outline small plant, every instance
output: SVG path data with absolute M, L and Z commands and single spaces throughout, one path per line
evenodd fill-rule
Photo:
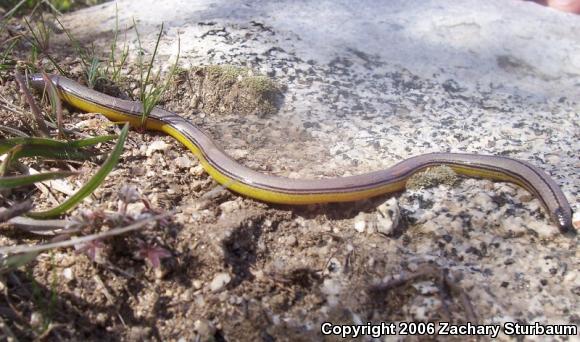
M 63 122 L 62 104 L 56 89 L 51 80 L 49 76 L 43 71 L 42 75 L 46 85 L 46 89 L 48 93 L 49 103 L 50 101 L 53 117 L 56 117 L 58 134 L 58 139 L 64 139 L 65 137 Z
M 13 39 L 2 42 L 2 45 L 7 46 L 4 50 L 0 52 L 0 76 L 4 72 L 13 68 L 16 63 L 12 56 L 12 52 L 14 48 L 18 41 L 17 39 Z
M 23 38 L 27 39 L 33 48 L 33 57 L 29 66 L 35 69 L 38 58 L 37 55 L 41 54 L 45 56 L 61 74 L 66 75 L 68 74 L 62 69 L 57 61 L 53 58 L 49 52 L 51 35 L 51 31 L 49 27 L 46 23 L 44 18 L 42 15 L 34 27 L 26 18 L 25 21 L 30 35 Z
M 74 207 L 93 192 L 104 180 L 116 165 L 121 155 L 128 132 L 129 125 L 126 123 L 122 130 L 116 145 L 110 155 L 97 172 L 92 176 L 90 180 L 86 183 L 76 192 L 61 204 L 54 208 L 48 210 L 37 212 L 31 212 L 26 215 L 33 218 L 49 218 L 57 216 L 69 210 Z
M 98 80 L 104 77 L 105 72 L 102 68 L 100 58 L 96 55 L 94 46 L 91 47 L 91 49 L 87 49 L 83 48 L 79 42 L 72 34 L 62 23 L 55 15 L 55 19 L 60 27 L 66 34 L 73 47 L 77 53 L 82 65 L 84 69 L 88 87 L 92 89 L 96 84 Z
M 16 163 L 21 157 L 45 157 L 55 159 L 88 159 L 88 155 L 81 148 L 110 140 L 113 136 L 104 136 L 65 142 L 50 138 L 50 132 L 45 124 L 42 113 L 30 93 L 23 78 L 19 73 L 15 71 L 15 77 L 31 108 L 39 128 L 38 132 L 43 138 L 31 137 L 19 137 L 10 139 L 0 140 L 0 155 L 5 155 L 0 166 L 0 189 L 4 189 L 27 185 L 52 179 L 67 177 L 74 173 L 64 171 L 48 172 L 30 175 L 4 176 L 8 171 L 12 163 Z M 93 177 L 75 193 L 61 204 L 50 210 L 26 213 L 29 217 L 38 218 L 48 218 L 60 215 L 75 206 L 98 187 L 109 173 L 116 165 L 122 152 L 127 135 L 129 126 L 126 124 L 122 130 L 115 147 L 105 162 Z M 48 88 L 49 96 L 58 120 L 59 135 L 63 134 L 61 106 L 55 89 L 45 73 L 44 75 Z
M 109 63 L 106 69 L 106 73 L 109 74 L 109 67 L 112 69 L 110 75 L 111 80 L 114 82 L 118 82 L 120 77 L 121 71 L 126 62 L 127 58 L 129 54 L 129 48 L 126 42 L 126 33 L 123 48 L 117 53 L 118 45 L 118 35 L 119 31 L 118 18 L 118 8 L 116 2 L 115 4 L 116 15 L 115 22 L 115 27 L 113 39 L 110 46 L 110 50 Z M 117 54 L 119 54 L 119 58 L 117 61 Z
M 137 202 L 141 197 L 136 187 L 132 185 L 123 185 L 118 193 L 119 200 L 123 203 L 118 209 L 118 213 L 121 215 L 125 215 L 129 204 Z
M 104 78 L 104 72 L 102 68 L 100 59 L 96 56 L 94 52 L 94 47 L 91 56 L 86 59 L 83 63 L 85 66 L 87 83 L 90 88 L 94 88 L 99 80 Z
M 25 18 L 23 18 L 29 30 L 29 32 L 40 51 L 47 53 L 50 47 L 50 43 L 51 37 L 52 32 L 48 26 L 43 16 L 40 16 L 39 20 L 33 25 Z
M 139 239 L 139 249 L 137 253 L 137 258 L 145 260 L 153 268 L 159 268 L 161 265 L 161 260 L 172 256 L 171 252 L 168 250 L 155 244 L 147 243 Z
M 162 23 L 150 61 L 147 65 L 143 60 L 144 54 L 140 39 L 139 33 L 137 29 L 137 25 L 134 20 L 135 29 L 139 46 L 138 57 L 138 63 L 140 71 L 140 100 L 142 103 L 142 107 L 141 128 L 143 128 L 148 116 L 158 103 L 168 87 L 170 82 L 178 67 L 178 63 L 180 54 L 180 40 L 178 36 L 178 51 L 175 63 L 173 65 L 165 81 L 161 85 L 160 74 L 160 70 L 156 75 L 152 77 L 152 70 L 157 52 L 164 25 Z
M 49 9 L 58 13 L 63 12 L 69 11 L 75 1 L 73 0 L 3 0 L 2 6 L 6 7 L 10 7 L 11 9 L 7 14 L 12 15 L 24 11 L 37 8 L 44 3 Z
M 75 245 L 75 253 L 80 254 L 85 254 L 91 261 L 99 263 L 103 263 L 102 251 L 104 250 L 106 246 L 102 240 L 95 239 L 81 244 Z

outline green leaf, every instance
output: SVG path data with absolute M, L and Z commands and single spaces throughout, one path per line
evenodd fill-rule
M 14 255 L 6 256 L 0 260 L 0 274 L 8 272 L 20 267 L 34 260 L 37 256 L 40 253 L 35 251 L 33 252 L 23 253 Z
M 29 146 L 17 145 L 21 146 L 21 150 L 13 154 L 13 159 L 16 159 L 24 157 L 41 157 L 53 159 L 64 160 L 86 160 L 90 158 L 93 154 L 74 148 L 66 147 L 58 148 L 43 146 L 27 145 Z
M 45 89 L 47 90 L 49 99 L 51 106 L 53 116 L 56 117 L 58 133 L 58 138 L 61 139 L 65 138 L 63 122 L 62 103 L 59 96 L 57 91 L 50 77 L 42 70 L 42 75 L 45 82 Z
M 74 194 L 57 207 L 45 211 L 37 212 L 30 212 L 25 215 L 31 217 L 41 219 L 55 217 L 65 212 L 79 204 L 82 200 L 91 194 L 104 180 L 117 164 L 120 157 L 123 151 L 125 141 L 128 134 L 129 125 L 127 122 L 123 128 L 116 144 L 113 150 L 107 159 L 95 175 Z
M 16 176 L 0 177 L 0 189 L 4 189 L 11 188 L 29 185 L 38 182 L 55 179 L 64 178 L 75 174 L 77 173 L 71 172 L 51 172 L 41 173 L 33 175 L 20 176 Z
M 0 125 L 0 131 L 3 131 L 16 136 L 23 137 L 28 137 L 28 134 L 25 133 L 19 130 L 8 126 Z
M 0 154 L 2 154 L 14 146 L 19 145 L 36 145 L 54 147 L 58 148 L 63 147 L 79 148 L 91 146 L 100 143 L 109 141 L 118 137 L 115 135 L 107 135 L 103 136 L 100 136 L 77 140 L 69 141 L 61 141 L 49 138 L 27 137 L 18 137 L 4 140 L 0 140 Z
M 25 137 L 19 137 L 0 141 L 0 155 L 5 154 L 16 146 L 21 145 L 21 150 L 14 154 L 13 158 L 30 157 L 34 157 L 38 156 L 48 158 L 57 159 L 80 160 L 86 160 L 92 155 L 90 154 L 79 149 L 79 148 L 86 147 L 114 139 L 117 136 L 111 135 L 101 136 L 85 139 L 67 142 L 47 138 Z
M 118 138 L 118 136 L 116 135 L 103 135 L 105 136 L 100 136 L 94 137 L 78 140 L 67 142 L 70 146 L 79 148 L 86 147 L 109 141 Z
M 0 163 L 0 177 L 4 177 L 7 173 L 11 165 L 14 158 L 14 155 L 20 151 L 21 151 L 22 147 L 21 145 L 17 145 L 8 151 L 6 158 Z

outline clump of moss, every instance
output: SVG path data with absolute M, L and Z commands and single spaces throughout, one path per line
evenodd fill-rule
M 279 108 L 282 98 L 281 88 L 277 83 L 266 76 L 255 74 L 251 69 L 229 65 L 211 65 L 207 66 L 193 67 L 189 73 L 189 82 L 192 98 L 191 104 L 198 110 L 210 113 L 231 113 L 265 115 L 275 113 Z
M 228 82 L 235 83 L 238 79 L 248 75 L 250 69 L 238 67 L 230 65 L 211 65 L 205 67 L 206 74 L 210 78 L 214 78 L 220 81 L 224 82 Z
M 432 187 L 436 186 L 440 184 L 445 184 L 450 186 L 454 185 L 458 178 L 456 173 L 450 167 L 442 165 L 436 167 L 428 168 L 424 171 L 418 172 L 413 175 L 407 180 L 406 187 L 408 189 L 423 189 Z
M 252 91 L 259 92 L 266 92 L 274 90 L 272 89 L 277 89 L 277 85 L 271 80 L 265 76 L 255 76 L 251 77 L 248 77 L 241 80 L 242 85 Z

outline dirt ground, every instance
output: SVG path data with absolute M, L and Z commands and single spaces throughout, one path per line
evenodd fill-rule
M 16 340 L 47 340 L 280 341 L 340 340 L 320 334 L 321 323 L 364 324 L 368 322 L 490 322 L 488 317 L 512 315 L 511 319 L 527 321 L 526 309 L 517 306 L 517 290 L 525 287 L 541 293 L 552 277 L 566 277 L 568 266 L 555 265 L 534 279 L 517 276 L 519 264 L 525 261 L 525 255 L 513 253 L 511 245 L 536 245 L 548 263 L 555 250 L 575 256 L 578 239 L 546 237 L 529 230 L 511 231 L 492 219 L 463 217 L 453 210 L 453 202 L 472 202 L 477 209 L 477 198 L 464 198 L 462 192 L 473 187 L 503 193 L 491 200 L 498 206 L 530 202 L 530 195 L 516 185 L 462 179 L 454 185 L 443 185 L 449 198 L 441 200 L 429 188 L 355 203 L 293 207 L 262 203 L 225 190 L 205 173 L 193 155 L 177 142 L 162 133 L 131 131 L 119 164 L 98 190 L 66 219 L 92 214 L 83 234 L 111 229 L 116 223 L 101 219 L 123 211 L 122 188 L 131 184 L 152 208 L 137 200 L 127 206 L 126 220 L 134 220 L 145 212 L 174 212 L 166 222 L 103 241 L 90 252 L 59 248 L 41 255 L 28 265 L 0 276 L 0 315 L 4 338 Z M 217 76 L 211 67 L 179 71 L 160 106 L 185 116 L 212 134 L 212 122 L 232 125 L 262 113 L 264 120 L 275 113 L 276 102 L 284 93 L 284 86 L 268 80 L 266 92 L 258 92 L 245 81 L 225 79 L 231 69 Z M 98 145 L 93 159 L 80 163 L 45 162 L 31 158 L 24 163 L 37 169 L 68 168 L 81 171 L 80 175 L 67 179 L 75 189 L 96 171 L 113 144 Z M 91 136 L 119 132 L 104 116 L 66 109 L 66 126 Z M 48 195 L 30 187 L 0 195 L 2 207 L 31 197 L 37 208 L 49 208 L 66 197 L 58 192 Z M 428 222 L 418 221 L 411 211 L 428 211 L 442 201 L 450 208 L 448 231 L 430 231 Z M 22 232 L 3 224 L 0 245 L 37 244 L 51 240 Z M 0 94 L 23 111 L 27 111 L 10 70 L 0 77 Z M 83 81 L 78 59 L 69 57 L 75 52 L 62 46 L 51 54 L 76 78 Z M 114 95 L 133 98 L 137 87 L 135 67 L 125 69 L 125 79 L 115 86 Z M 29 132 L 30 120 L 0 108 L 1 124 Z M 140 254 L 142 243 L 155 247 L 161 259 L 158 268 Z M 251 132 L 232 132 L 259 140 L 263 126 Z M 397 336 L 407 340 L 437 340 L 436 336 Z M 516 304 L 507 309 L 497 304 L 510 295 Z M 578 312 L 563 312 L 571 322 L 580 323 Z M 18 46 L 18 58 L 27 59 L 26 45 Z M 381 231 L 393 219 L 399 220 L 391 230 Z M 558 309 L 560 302 L 546 304 L 548 311 Z M 268 165 L 249 165 L 267 173 Z M 544 219 L 540 206 L 534 214 Z M 215 80 L 215 87 L 207 88 L 209 80 Z M 571 294 L 564 293 L 559 298 L 565 301 Z M 229 149 L 236 151 L 235 139 Z M 260 90 L 266 80 L 259 79 Z M 244 154 L 236 158 L 244 163 Z

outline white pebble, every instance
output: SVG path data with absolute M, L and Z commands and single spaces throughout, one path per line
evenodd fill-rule
M 64 278 L 70 281 L 71 280 L 73 280 L 74 276 L 72 268 L 68 267 L 70 268 L 66 268 L 63 270 L 63 274 Z
M 147 147 L 146 154 L 147 156 L 151 156 L 155 151 L 160 151 L 164 152 L 165 151 L 169 148 L 168 144 L 161 140 L 157 140 L 148 145 Z
M 580 229 L 580 211 L 576 211 L 573 215 L 572 222 L 573 220 L 573 227 L 578 230 Z
M 239 202 L 234 200 L 232 201 L 228 201 L 221 204 L 219 206 L 222 211 L 222 214 L 229 213 L 233 212 L 240 209 L 241 207 Z
M 43 316 L 40 312 L 36 311 L 32 313 L 30 319 L 30 325 L 35 328 L 36 328 L 40 327 L 44 320 L 43 321 Z
M 127 205 L 126 212 L 129 215 L 133 217 L 137 217 L 138 216 L 143 212 L 145 208 L 145 204 L 142 202 L 134 202 L 136 203 L 131 203 Z M 118 205 L 122 205 L 121 203 Z
M 291 235 L 287 237 L 286 242 L 288 246 L 292 246 L 292 247 L 297 245 L 297 238 L 293 235 Z
M 200 163 L 199 165 L 195 166 L 190 169 L 190 173 L 191 173 L 195 176 L 199 177 L 200 176 L 205 172 Z
M 175 159 L 175 164 L 180 168 L 190 168 L 192 164 L 192 162 L 189 158 L 185 156 L 182 156 Z
M 217 292 L 222 290 L 231 280 L 231 276 L 227 273 L 218 273 L 213 279 L 210 285 L 210 290 L 213 292 Z
M 377 223 L 376 227 L 378 232 L 387 235 L 391 233 L 398 225 L 400 221 L 400 210 L 398 204 L 397 198 L 392 198 L 377 207 L 378 212 L 377 219 Z
M 213 324 L 209 321 L 205 319 L 200 319 L 202 320 L 196 320 L 193 325 L 194 330 L 198 333 L 202 340 L 213 340 L 213 335 L 215 334 L 216 330 L 216 329 Z
M 360 213 L 355 217 L 354 228 L 355 230 L 360 233 L 363 233 L 365 230 L 367 222 L 366 221 L 367 217 L 366 213 Z
M 194 280 L 192 283 L 192 285 L 195 290 L 199 290 L 203 286 L 203 282 L 199 280 Z

